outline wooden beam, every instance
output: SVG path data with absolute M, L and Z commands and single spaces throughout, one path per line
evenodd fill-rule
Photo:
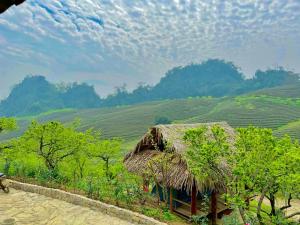
M 169 202 L 170 211 L 173 212 L 173 189 L 171 188 L 168 190 L 170 191 Z
M 212 225 L 216 225 L 217 223 L 217 192 L 215 191 L 213 191 L 211 195 L 211 217 Z
M 197 213 L 197 203 L 196 205 L 197 201 L 197 192 L 195 184 L 192 189 L 191 200 L 191 215 L 196 215 Z

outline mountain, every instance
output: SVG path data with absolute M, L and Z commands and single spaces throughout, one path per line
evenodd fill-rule
M 22 82 L 14 87 L 8 97 L 0 103 L 0 116 L 14 116 L 35 115 L 40 113 L 57 109 L 70 108 L 90 108 L 99 107 L 101 102 L 100 98 L 95 92 L 94 88 L 86 84 L 73 84 L 62 88 L 50 83 L 42 76 L 27 76 Z
M 13 88 L 8 98 L 4 100 L 0 103 L 0 116 L 19 116 L 34 115 L 48 111 L 67 108 L 79 109 L 131 105 L 139 103 L 169 99 L 182 99 L 191 97 L 206 96 L 218 97 L 235 96 L 261 90 L 266 88 L 283 87 L 300 84 L 298 75 L 290 71 L 284 70 L 283 68 L 271 69 L 265 71 L 257 70 L 252 79 L 246 79 L 240 70 L 232 63 L 217 59 L 211 59 L 199 64 L 193 64 L 182 67 L 177 67 L 167 72 L 160 82 L 153 86 L 141 85 L 131 92 L 129 92 L 124 88 L 118 88 L 116 92 L 104 99 L 100 99 L 93 87 L 86 84 L 79 84 L 75 83 L 67 85 L 57 85 L 49 83 L 43 76 L 35 76 L 27 77 L 19 84 Z M 294 88 L 297 93 L 297 88 Z
M 214 97 L 233 96 L 242 94 L 266 88 L 270 88 L 290 84 L 299 83 L 299 76 L 291 71 L 287 71 L 282 68 L 275 69 L 271 69 L 264 71 L 258 70 L 252 79 L 246 79 L 236 66 L 232 63 L 216 59 L 211 59 L 199 64 L 194 64 L 183 67 L 177 67 L 166 73 L 165 77 L 162 78 L 159 83 L 152 87 L 150 86 L 140 86 L 132 92 L 130 93 L 125 89 L 119 88 L 114 95 L 111 95 L 103 101 L 103 106 L 127 105 L 155 100 L 170 99 L 175 99 L 200 96 L 210 96 Z

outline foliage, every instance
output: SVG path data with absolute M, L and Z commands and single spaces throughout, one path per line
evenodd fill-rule
M 273 130 L 253 127 L 237 129 L 238 133 L 238 137 L 236 143 L 236 153 L 232 154 L 230 160 L 233 165 L 233 170 L 234 180 L 232 180 L 231 189 L 234 195 L 233 202 L 240 207 L 241 212 L 248 210 L 250 201 L 257 195 L 259 197 L 255 212 L 258 222 L 262 225 L 266 215 L 270 220 L 281 214 L 281 210 L 291 207 L 290 202 L 293 196 L 297 195 L 300 191 L 300 149 L 298 143 L 292 141 L 289 137 L 277 138 L 273 136 L 272 131 Z M 279 194 L 282 196 L 288 196 L 288 205 L 278 210 L 275 205 L 276 198 Z M 270 211 L 265 211 L 262 207 L 264 198 L 268 199 L 270 203 Z M 244 219 L 246 218 L 242 215 Z
M 16 121 L 15 119 L 11 118 L 0 118 L 0 133 L 4 131 L 8 131 L 15 130 L 17 128 Z
M 185 155 L 189 169 L 190 169 L 200 183 L 206 183 L 205 181 L 208 179 L 212 179 L 212 183 L 217 183 L 224 179 L 224 173 L 220 167 L 224 158 L 229 152 L 229 145 L 227 142 L 227 138 L 224 129 L 217 125 L 214 125 L 211 129 L 211 137 L 208 137 L 208 131 L 206 127 L 195 128 L 187 131 L 184 136 L 184 140 L 186 141 L 189 146 L 189 148 Z
M 224 225 L 242 225 L 240 221 L 238 212 L 239 211 L 235 210 L 234 211 L 231 215 L 223 217 L 222 221 Z
M 79 84 L 75 83 L 62 88 L 50 83 L 42 76 L 28 76 L 19 84 L 15 85 L 7 99 L 3 100 L 0 104 L 0 111 L 1 116 L 18 116 L 35 115 L 43 112 L 50 111 L 55 109 L 72 108 L 92 108 L 100 106 L 101 101 L 99 97 L 95 92 L 94 88 L 86 84 Z
M 37 122 L 33 121 L 31 125 L 22 137 L 21 137 L 19 146 L 20 146 L 28 153 L 36 153 L 44 162 L 49 171 L 55 174 L 57 169 L 61 162 L 69 157 L 73 156 L 80 151 L 84 151 L 89 143 L 89 140 L 92 138 L 88 132 L 84 133 L 80 132 L 76 132 L 73 127 L 65 127 L 59 122 L 49 122 L 45 124 L 41 124 Z
M 207 216 L 202 216 L 196 215 L 198 216 L 193 215 L 191 219 L 192 219 L 193 224 L 198 225 L 207 225 L 209 224 L 209 220 L 208 220 Z
M 174 99 L 201 96 L 208 96 L 219 97 L 237 95 L 265 88 L 273 87 L 290 84 L 299 83 L 299 79 L 298 75 L 290 71 L 284 70 L 283 68 L 271 69 L 264 71 L 257 70 L 254 77 L 255 78 L 246 80 L 243 78 L 245 77 L 233 63 L 217 59 L 210 59 L 199 64 L 193 64 L 182 67 L 177 67 L 172 69 L 166 73 L 159 83 L 152 87 L 151 86 L 141 85 L 131 93 L 124 88 L 118 88 L 116 93 L 105 99 L 102 104 L 106 106 L 127 105 L 144 102 L 163 99 Z
M 166 117 L 159 116 L 161 117 L 156 117 L 154 123 L 156 124 L 154 125 L 163 124 L 170 124 L 173 122 L 171 120 Z

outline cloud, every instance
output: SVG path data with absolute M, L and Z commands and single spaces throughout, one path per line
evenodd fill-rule
M 275 63 L 281 63 L 287 66 L 294 67 L 300 72 L 300 65 L 294 65 L 294 57 L 300 57 L 300 47 L 296 40 L 300 40 L 300 2 L 296 0 L 275 0 L 271 1 L 249 0 L 234 0 L 230 1 L 216 0 L 141 0 L 137 1 L 127 0 L 101 0 L 97 1 L 87 0 L 76 1 L 72 0 L 28 0 L 19 7 L 13 7 L 0 17 L 0 54 L 11 59 L 17 59 L 25 63 L 36 64 L 38 69 L 42 64 L 55 73 L 61 73 L 62 79 L 72 76 L 63 74 L 81 73 L 85 80 L 93 80 L 89 74 L 104 74 L 114 81 L 123 74 L 124 82 L 130 81 L 130 87 L 141 81 L 152 83 L 157 82 L 166 70 L 174 66 L 200 61 L 212 57 L 218 57 L 234 61 L 249 75 L 258 67 L 268 67 Z M 259 55 L 259 62 L 255 55 Z M 39 72 L 34 70 L 25 72 Z M 20 66 L 20 77 L 22 69 Z

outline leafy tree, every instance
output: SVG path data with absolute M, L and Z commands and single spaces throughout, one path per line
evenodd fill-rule
M 162 117 L 156 117 L 155 120 L 155 125 L 162 124 L 171 124 L 172 122 L 169 118 L 161 116 Z
M 188 167 L 191 171 L 199 183 L 205 184 L 209 183 L 215 188 L 221 183 L 226 183 L 226 180 L 229 175 L 229 169 L 222 165 L 227 164 L 224 162 L 226 157 L 230 152 L 230 148 L 228 143 L 226 134 L 223 128 L 218 125 L 211 126 L 211 130 L 209 133 L 207 127 L 203 126 L 199 128 L 191 129 L 185 132 L 184 139 L 189 147 L 188 151 L 184 154 L 187 161 Z M 213 215 L 212 220 L 212 224 L 216 224 L 216 219 Z
M 4 131 L 9 131 L 13 130 L 17 128 L 16 120 L 12 118 L 0 118 L 0 133 L 2 133 Z
M 20 143 L 27 152 L 33 152 L 37 154 L 37 156 L 43 159 L 45 165 L 50 172 L 56 173 L 58 168 L 59 164 L 67 158 L 73 156 L 86 146 L 89 135 L 85 133 L 75 131 L 74 127 L 66 127 L 59 122 L 50 122 L 43 124 L 33 121 L 28 129 L 21 138 Z
M 191 129 L 187 131 L 184 136 L 184 139 L 189 146 L 189 148 L 185 155 L 188 165 L 191 171 L 195 176 L 199 182 L 207 183 L 205 182 L 209 179 L 212 179 L 210 183 L 216 184 L 224 180 L 224 177 L 226 177 L 226 168 L 221 168 L 222 163 L 227 155 L 230 153 L 230 149 L 224 129 L 217 125 L 214 125 L 211 129 L 211 134 L 209 134 L 207 127 L 203 126 L 203 127 Z
M 120 153 L 121 145 L 122 141 L 121 140 L 116 138 L 117 139 L 105 140 L 100 140 L 102 139 L 96 140 L 96 141 L 89 151 L 89 156 L 93 158 L 99 159 L 104 162 L 104 167 L 105 175 L 108 180 L 112 180 L 115 176 L 111 170 L 111 167 L 114 162 L 115 164 L 115 160 L 116 156 Z
M 7 175 L 10 167 L 11 160 L 14 156 L 12 149 L 15 145 L 13 140 L 10 141 L 5 143 L 0 143 L 0 153 L 1 157 L 5 160 L 4 169 L 4 173 Z M 0 134 L 5 131 L 11 131 L 16 129 L 17 127 L 16 120 L 12 118 L 0 118 Z
M 256 216 L 259 224 L 264 224 L 262 213 L 270 217 L 270 221 L 274 217 L 280 215 L 281 211 L 291 206 L 290 201 L 292 197 L 300 192 L 300 149 L 298 143 L 292 141 L 288 136 L 280 139 L 273 137 L 272 130 L 253 127 L 248 128 L 242 128 L 238 129 L 238 135 L 235 154 L 232 155 L 231 161 L 233 164 L 233 171 L 234 179 L 232 183 L 232 190 L 242 212 L 248 209 L 249 202 L 254 196 L 259 195 L 258 203 L 256 209 Z M 280 193 L 284 196 L 288 196 L 288 205 L 278 210 L 275 206 L 276 195 Z M 270 203 L 271 211 L 266 213 L 262 208 L 264 198 L 268 199 Z M 286 217 L 291 217 L 295 215 L 290 215 Z M 245 216 L 243 215 L 244 220 L 246 220 Z

